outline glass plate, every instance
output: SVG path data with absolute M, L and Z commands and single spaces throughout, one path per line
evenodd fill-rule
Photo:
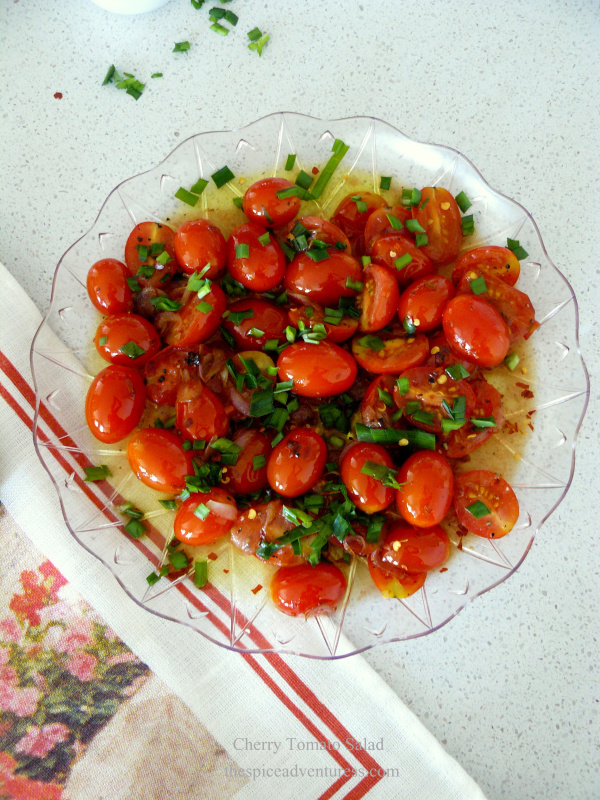
M 293 653 L 329 659 L 347 656 L 383 643 L 419 637 L 437 631 L 472 600 L 508 578 L 522 563 L 541 525 L 563 499 L 573 476 L 575 441 L 588 401 L 589 379 L 578 346 L 578 307 L 572 288 L 547 255 L 535 222 L 523 207 L 491 188 L 467 158 L 451 148 L 414 141 L 387 123 L 367 117 L 325 121 L 294 113 L 277 113 L 238 130 L 202 133 L 182 142 L 161 164 L 120 184 L 108 196 L 92 228 L 67 250 L 57 266 L 49 311 L 34 338 L 31 354 L 37 402 L 33 444 L 58 491 L 65 520 L 76 541 L 108 567 L 130 598 L 150 612 L 187 625 L 215 643 L 236 651 Z M 464 190 L 472 202 L 478 241 L 504 245 L 507 237 L 518 239 L 528 252 L 518 286 L 531 296 L 540 326 L 529 345 L 534 371 L 525 378 L 534 393 L 533 405 L 516 406 L 509 417 L 524 427 L 530 418 L 535 423 L 509 476 L 522 509 L 516 528 L 497 542 L 469 535 L 454 549 L 445 572 L 432 572 L 421 590 L 405 600 L 385 600 L 372 585 L 363 564 L 352 563 L 348 570 L 348 593 L 334 615 L 305 619 L 288 617 L 276 611 L 267 591 L 273 568 L 239 553 L 225 541 L 204 549 L 209 558 L 210 582 L 202 591 L 195 588 L 190 577 L 148 585 L 145 577 L 163 560 L 165 539 L 169 539 L 174 512 L 161 509 L 154 491 L 141 485 L 129 470 L 124 443 L 102 446 L 90 433 L 84 419 L 84 400 L 93 375 L 104 366 L 91 341 L 100 317 L 88 299 L 85 286 L 88 267 L 102 257 L 123 258 L 124 243 L 133 225 L 148 220 L 163 222 L 185 216 L 173 193 L 181 186 L 190 188 L 201 176 L 210 182 L 196 207 L 187 216 L 207 215 L 217 191 L 231 198 L 244 192 L 237 179 L 218 191 L 209 176 L 227 163 L 236 176 L 282 175 L 287 154 L 297 153 L 296 166 L 308 170 L 327 161 L 336 137 L 350 145 L 350 150 L 317 204 L 317 213 L 331 214 L 358 174 L 369 176 L 365 190 L 378 191 L 380 175 L 392 175 L 396 186 L 442 185 L 455 194 Z M 126 500 L 145 511 L 149 534 L 134 541 L 123 530 L 124 519 L 117 509 Z M 84 483 L 84 466 L 107 464 L 114 476 L 108 482 Z M 508 454 L 514 449 L 514 437 L 498 434 L 499 446 Z M 526 380 L 517 368 L 511 380 Z

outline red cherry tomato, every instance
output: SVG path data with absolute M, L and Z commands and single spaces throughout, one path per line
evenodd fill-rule
M 479 295 L 492 305 L 502 317 L 508 328 L 511 343 L 528 338 L 538 326 L 535 320 L 535 311 L 527 295 L 484 269 L 474 268 L 466 272 L 457 289 L 457 293 L 471 294 L 471 281 L 479 277 L 484 279 L 487 289 L 483 294 Z
M 453 352 L 442 329 L 429 337 L 429 343 L 430 353 L 425 363 L 427 366 L 441 367 L 446 368 L 453 365 L 460 364 L 471 377 L 479 367 L 472 362 L 461 358 Z
M 361 401 L 359 412 L 362 423 L 370 427 L 385 428 L 391 428 L 395 426 L 391 415 L 397 410 L 393 401 L 393 394 L 396 383 L 395 378 L 390 374 L 381 374 L 376 377 L 367 388 Z
M 227 480 L 226 487 L 229 491 L 238 494 L 247 494 L 262 490 L 267 487 L 267 462 L 272 451 L 270 440 L 266 434 L 256 430 L 240 430 L 232 439 L 233 443 L 241 448 L 236 464 L 226 467 L 225 479 Z M 259 462 L 264 460 L 264 465 L 260 466 Z
M 182 348 L 167 347 L 158 352 L 155 356 L 146 363 L 144 370 L 144 380 L 148 397 L 153 403 L 175 406 L 177 390 L 184 377 L 184 372 L 188 371 L 188 377 L 197 370 L 189 356 L 193 355 L 192 351 Z
M 356 361 L 348 352 L 337 345 L 323 340 L 318 345 L 302 342 L 293 344 L 283 350 L 278 359 L 278 373 L 280 381 L 294 380 L 293 393 L 306 397 L 327 397 L 342 393 L 351 387 L 357 375 Z
M 472 415 L 475 404 L 475 396 L 472 388 L 466 380 L 453 380 L 440 368 L 422 366 L 405 370 L 400 377 L 408 382 L 407 387 L 403 385 L 403 391 L 400 390 L 400 382 L 394 385 L 394 400 L 397 407 L 403 409 L 403 415 L 415 426 L 429 432 L 442 433 L 442 423 L 444 419 L 454 419 L 447 409 L 452 409 L 457 398 L 464 398 L 464 418 L 468 420 Z M 409 411 L 416 402 L 418 406 L 415 411 Z
M 216 331 L 220 324 L 222 315 L 227 307 L 227 300 L 222 288 L 213 282 L 208 293 L 199 299 L 194 292 L 180 310 L 175 312 L 168 311 L 162 312 L 156 317 L 156 325 L 167 344 L 179 347 L 190 347 L 205 341 Z
M 228 533 L 237 518 L 237 507 L 234 498 L 227 492 L 220 488 L 216 487 L 205 493 L 200 492 L 191 494 L 178 509 L 174 522 L 174 534 L 176 538 L 186 544 L 193 546 L 211 544 L 217 541 Z
M 373 553 L 368 560 L 368 567 L 370 575 L 375 585 L 380 591 L 385 598 L 392 598 L 403 599 L 413 594 L 423 586 L 426 578 L 426 573 L 412 574 L 400 569 L 395 569 L 385 570 L 375 564 L 373 560 L 375 553 Z
M 340 468 L 340 473 L 342 480 L 348 491 L 350 498 L 359 508 L 367 513 L 372 514 L 384 510 L 393 502 L 395 491 L 390 487 L 385 485 L 376 478 L 362 472 L 364 466 L 368 461 L 392 469 L 393 463 L 386 449 L 381 445 L 365 443 L 355 443 L 345 451 Z
M 448 560 L 450 553 L 450 542 L 444 529 L 438 525 L 427 528 L 416 528 L 404 522 L 398 522 L 391 525 L 379 552 L 377 562 L 383 569 L 398 568 L 412 574 L 419 574 L 441 567 Z
M 256 553 L 257 549 L 262 542 L 276 543 L 280 537 L 296 526 L 296 523 L 285 518 L 283 514 L 283 504 L 281 500 L 276 500 L 268 503 L 254 506 L 240 514 L 230 533 L 232 544 L 244 553 L 255 556 L 277 566 L 293 566 L 305 563 L 306 559 L 303 551 L 296 555 L 290 544 L 281 546 L 272 553 L 268 559 L 264 559 Z M 302 544 L 303 550 L 309 547 Z
M 374 193 L 368 192 L 358 192 L 347 196 L 341 201 L 332 217 L 332 221 L 348 235 L 352 238 L 357 234 L 363 233 L 368 220 L 373 211 L 386 205 L 384 198 Z
M 389 324 L 395 315 L 398 306 L 399 292 L 398 285 L 395 275 L 386 267 L 375 264 L 370 264 L 364 269 L 363 280 L 364 287 L 358 299 L 358 305 L 361 310 L 359 329 L 363 332 L 376 332 Z
M 100 356 L 111 363 L 125 366 L 142 367 L 159 351 L 161 343 L 158 333 L 152 324 L 142 317 L 134 314 L 120 314 L 107 317 L 99 324 L 94 340 L 95 346 Z
M 419 279 L 408 286 L 401 295 L 398 306 L 398 315 L 401 321 L 407 319 L 422 332 L 430 332 L 441 325 L 443 312 L 449 300 L 454 296 L 455 290 L 451 281 L 439 275 L 431 275 Z
M 252 222 L 241 225 L 233 231 L 227 243 L 227 251 L 228 271 L 233 278 L 247 288 L 253 291 L 260 292 L 267 291 L 279 285 L 283 279 L 286 265 L 285 255 L 273 237 L 268 233 L 267 229 Z M 264 236 L 269 237 L 269 242 L 263 245 L 258 239 Z
M 281 567 L 274 575 L 271 581 L 270 591 L 272 599 L 277 608 L 284 613 L 291 616 L 321 614 L 332 612 L 343 598 L 347 585 L 345 577 L 339 568 L 332 564 L 320 563 L 315 566 L 307 564 L 291 567 Z
M 400 468 L 397 479 L 404 486 L 395 494 L 398 510 L 405 520 L 416 527 L 423 528 L 431 527 L 440 523 L 446 515 L 452 502 L 453 490 L 453 475 L 452 470 L 446 458 L 438 453 L 431 451 L 418 451 L 409 457 Z
M 288 316 L 285 310 L 271 302 L 258 298 L 244 298 L 233 303 L 228 308 L 229 314 L 223 321 L 223 327 L 233 336 L 238 347 L 244 349 L 262 349 L 268 340 L 276 339 L 280 343 L 285 342 L 285 329 L 288 324 Z M 261 336 L 254 334 L 262 330 Z M 244 319 L 237 320 L 242 314 Z
M 125 264 L 115 259 L 107 258 L 94 263 L 87 274 L 87 291 L 93 305 L 102 313 L 107 315 L 129 312 L 133 306 L 132 292 L 126 280 L 131 274 Z
M 176 258 L 183 271 L 189 274 L 202 271 L 208 264 L 210 267 L 202 276 L 213 280 L 225 268 L 227 261 L 227 248 L 225 239 L 219 228 L 205 219 L 201 218 L 184 222 L 174 234 L 173 244 Z
M 372 245 L 370 258 L 373 262 L 389 268 L 395 276 L 400 287 L 405 287 L 416 279 L 435 273 L 435 268 L 432 260 L 424 251 L 424 247 L 417 247 L 414 241 L 406 234 L 397 232 L 397 234 L 382 236 L 376 239 Z M 410 262 L 403 266 L 401 259 L 410 256 Z M 401 265 L 399 269 L 397 265 L 398 261 Z
M 441 187 L 425 187 L 421 193 L 421 202 L 412 209 L 413 218 L 424 228 L 429 243 L 423 247 L 428 256 L 435 262 L 446 263 L 454 259 L 458 254 L 463 239 L 461 213 L 456 201 L 449 191 Z
M 452 271 L 452 280 L 456 285 L 460 282 L 467 271 L 474 268 L 493 274 L 513 287 L 516 283 L 520 274 L 520 262 L 513 252 L 508 248 L 496 246 L 484 246 L 467 252 L 458 259 Z
M 272 177 L 260 180 L 252 184 L 247 190 L 243 198 L 243 210 L 250 221 L 265 226 L 282 226 L 297 216 L 300 206 L 300 198 L 293 196 L 285 198 L 279 198 L 276 193 L 294 186 L 288 179 Z
M 127 456 L 131 468 L 141 482 L 150 487 L 164 493 L 174 493 L 181 492 L 185 487 L 185 477 L 194 474 L 191 451 L 183 451 L 183 440 L 174 431 L 154 428 L 145 428 L 135 432 L 128 443 Z
M 342 252 L 329 251 L 329 257 L 316 263 L 307 253 L 302 253 L 295 257 L 286 270 L 284 280 L 284 285 L 287 291 L 293 295 L 302 295 L 323 306 L 337 307 L 340 297 L 356 297 L 356 290 L 347 285 L 350 282 L 361 282 L 362 278 L 362 270 L 358 261 L 350 255 Z
M 351 246 L 348 238 L 344 232 L 336 225 L 331 222 L 315 216 L 306 216 L 290 222 L 286 227 L 284 239 L 285 243 L 293 247 L 295 243 L 296 236 L 302 234 L 302 228 L 308 232 L 303 234 L 306 238 L 307 242 L 307 249 L 314 239 L 324 243 L 331 247 L 339 246 L 336 248 L 344 252 L 350 253 Z M 300 233 L 292 235 L 292 231 L 297 231 Z
M 286 497 L 296 497 L 310 490 L 321 478 L 327 459 L 327 446 L 323 438 L 314 431 L 308 428 L 297 428 L 286 435 L 274 449 L 269 459 L 267 467 L 267 475 L 269 483 L 274 490 Z
M 479 428 L 472 424 L 468 417 L 466 424 L 458 430 L 452 432 L 442 440 L 440 449 L 443 454 L 449 458 L 456 459 L 465 457 L 479 447 L 495 433 L 501 430 L 504 419 L 502 408 L 502 396 L 499 391 L 484 379 L 473 380 L 470 384 L 475 396 L 475 400 L 471 416 L 473 418 L 493 417 L 497 427 Z
M 407 338 L 402 336 L 370 337 L 370 335 L 364 336 L 355 336 L 352 342 L 352 353 L 360 366 L 372 373 L 377 374 L 393 373 L 397 374 L 413 366 L 417 366 L 423 363 L 429 352 L 427 337 L 423 334 L 418 333 Z
M 376 239 L 382 236 L 393 235 L 398 231 L 402 230 L 407 219 L 411 218 L 411 213 L 410 209 L 402 206 L 386 206 L 375 210 L 371 213 L 366 223 L 364 232 L 365 248 L 366 253 L 370 256 L 373 245 Z
M 115 443 L 125 438 L 135 427 L 143 414 L 146 396 L 145 387 L 140 373 L 129 367 L 111 365 L 102 370 L 94 379 L 87 393 L 85 409 L 87 423 L 93 435 L 103 443 Z
M 327 318 L 332 319 L 331 317 L 327 317 L 326 311 L 322 307 L 315 304 L 308 304 L 305 306 L 300 306 L 289 310 L 288 315 L 290 324 L 298 329 L 301 322 L 305 328 L 312 328 L 317 324 L 323 324 L 325 328 L 327 340 L 334 343 L 338 343 L 346 340 L 356 333 L 359 321 L 346 316 L 342 318 L 338 325 L 323 321 Z
M 501 315 L 492 304 L 480 296 L 471 294 L 458 294 L 447 305 L 443 315 L 443 330 L 450 346 L 460 358 L 464 358 L 480 366 L 491 367 L 500 364 L 507 355 L 510 344 L 509 330 Z
M 223 405 L 219 399 L 197 376 L 180 384 L 176 398 L 176 425 L 183 437 L 192 440 L 210 440 L 214 437 L 223 437 L 229 429 L 229 417 Z
M 455 484 L 454 505 L 459 522 L 472 533 L 485 538 L 501 538 L 511 531 L 517 521 L 519 514 L 519 504 L 513 489 L 498 473 L 486 470 L 472 470 L 457 476 Z
M 131 273 L 142 287 L 147 286 L 163 288 L 168 279 L 178 270 L 178 266 L 173 245 L 174 232 L 170 227 L 163 224 L 148 221 L 138 224 L 129 235 L 125 248 L 125 261 Z M 168 254 L 169 259 L 166 264 L 162 263 L 164 251 Z M 144 267 L 149 275 L 144 274 Z M 154 245 L 155 255 L 152 255 Z M 146 258 L 140 258 L 143 254 Z M 142 267 L 142 273 L 138 272 Z M 160 257 L 161 261 L 156 260 Z

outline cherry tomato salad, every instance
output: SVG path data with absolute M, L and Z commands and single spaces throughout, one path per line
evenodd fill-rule
M 300 171 L 295 184 L 283 177 L 259 179 L 246 190 L 240 205 L 247 219 L 226 238 L 215 223 L 205 218 L 188 220 L 175 229 L 149 220 L 135 226 L 125 244 L 123 261 L 107 258 L 92 265 L 86 282 L 91 302 L 104 316 L 93 339 L 98 353 L 108 364 L 92 381 L 86 400 L 86 420 L 93 435 L 103 444 L 127 440 L 127 460 L 140 482 L 167 496 L 156 500 L 173 513 L 173 539 L 166 549 L 169 564 L 147 578 L 151 585 L 163 576 L 193 571 L 198 587 L 208 580 L 205 560 L 191 561 L 187 548 L 213 544 L 227 536 L 238 550 L 272 565 L 271 596 L 277 608 L 289 615 L 323 614 L 334 610 L 347 592 L 346 566 L 354 557 L 364 562 L 376 587 L 387 597 L 404 598 L 421 588 L 429 571 L 443 569 L 452 549 L 447 530 L 495 539 L 507 535 L 520 515 L 515 493 L 502 476 L 488 469 L 464 469 L 470 455 L 504 427 L 502 394 L 486 379 L 493 369 L 514 369 L 518 359 L 512 348 L 538 327 L 529 297 L 515 287 L 525 253 L 517 241 L 465 250 L 464 237 L 474 233 L 469 197 L 438 187 L 390 190 L 391 178 L 381 177 L 382 194 L 358 190 L 342 199 L 330 220 L 302 213 L 302 203 L 315 198 L 337 163 L 315 176 Z M 135 537 L 145 533 L 142 512 L 128 505 L 126 530 Z

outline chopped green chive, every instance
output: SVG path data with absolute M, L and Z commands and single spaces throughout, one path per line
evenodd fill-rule
M 253 457 L 253 470 L 256 471 L 266 466 L 266 456 L 262 454 Z
M 159 500 L 159 502 L 165 509 L 170 510 L 177 510 L 177 505 L 175 500 L 171 499 L 167 499 L 165 500 Z
M 294 186 L 276 191 L 276 196 L 281 199 L 285 199 L 291 197 L 298 197 L 303 200 L 314 200 L 315 198 L 314 194 L 299 186 Z
M 314 198 L 318 198 L 321 194 L 345 155 L 349 151 L 349 146 L 345 144 L 342 140 L 336 139 L 333 144 L 332 149 L 333 154 L 329 159 L 327 163 L 318 177 L 316 182 L 312 190 L 312 194 Z
M 288 154 L 285 164 L 284 169 L 287 171 L 291 171 L 294 167 L 296 159 L 296 154 Z M 250 34 L 247 35 L 250 37 Z
M 373 351 L 377 352 L 385 348 L 385 344 L 379 337 L 372 335 L 367 335 L 358 340 L 359 345 L 363 347 L 367 347 Z
M 483 275 L 481 275 L 476 278 L 470 281 L 469 283 L 471 290 L 475 295 L 479 295 L 487 292 L 488 288 Z
M 230 312 L 227 318 L 228 322 L 230 322 L 235 325 L 239 325 L 242 321 L 249 318 L 253 318 L 254 314 L 254 309 L 247 309 L 240 311 L 234 312 Z
M 396 230 L 400 229 L 403 227 L 402 223 L 399 218 L 395 216 L 390 214 L 386 214 L 388 221 L 393 229 Z
M 119 351 L 133 360 L 138 358 L 147 352 L 136 343 L 131 340 L 118 349 Z
M 464 191 L 462 191 L 454 197 L 460 209 L 463 213 L 467 211 L 472 205 L 471 201 L 469 199 Z
M 141 537 L 146 531 L 146 526 L 139 520 L 135 519 L 131 519 L 124 527 L 124 529 L 132 538 L 137 539 Z
M 98 345 L 103 346 L 107 344 L 107 338 L 109 338 L 105 335 L 106 336 L 102 336 L 98 341 Z
M 255 28 L 247 33 L 248 38 L 253 42 L 259 40 L 262 35 L 262 33 L 259 28 Z M 292 169 L 293 165 L 293 161 L 291 166 L 288 168 L 286 164 L 286 169 Z M 288 156 L 288 160 L 293 157 L 295 161 L 295 156 Z
M 190 49 L 190 45 L 188 41 L 183 41 L 181 42 L 175 43 L 175 45 L 172 52 L 182 52 L 186 51 Z
M 197 182 L 191 187 L 190 191 L 197 195 L 201 195 L 205 189 L 209 182 L 205 179 L 199 178 Z
M 202 588 L 208 583 L 208 564 L 207 560 L 196 560 L 194 563 L 194 574 L 193 579 L 194 585 L 198 588 Z
M 243 243 L 235 246 L 235 258 L 248 258 L 250 254 L 249 245 Z
M 195 308 L 202 312 L 201 313 L 207 314 L 211 311 L 213 310 L 214 306 L 206 301 L 202 300 Z
M 184 552 L 178 551 L 171 553 L 168 557 L 170 562 L 174 570 L 180 570 L 188 568 L 188 557 Z
M 481 501 L 479 500 L 474 503 L 466 507 L 466 509 L 471 515 L 477 519 L 481 518 L 490 514 L 490 509 Z
M 462 217 L 461 223 L 462 227 L 462 232 L 463 236 L 473 235 L 474 231 L 474 219 L 473 214 Z
M 227 9 L 224 16 L 225 20 L 235 27 L 237 24 L 238 20 L 238 16 L 231 11 Z
M 191 3 L 196 10 L 199 10 L 203 5 L 205 1 L 206 0 L 191 0 Z
M 270 236 L 268 232 L 265 233 L 258 237 L 258 240 L 263 247 L 264 247 L 269 245 L 271 241 Z
M 115 74 L 116 70 L 114 65 L 111 65 L 108 69 L 108 70 L 104 79 L 101 85 L 105 85 L 113 81 L 113 77 Z
M 181 186 L 177 191 L 174 196 L 178 199 L 187 204 L 193 207 L 197 204 L 199 198 L 197 195 L 193 194 Z
M 211 30 L 223 36 L 228 35 L 229 29 L 225 27 L 217 22 L 215 22 L 210 26 L 210 30 Z
M 162 242 L 153 242 L 150 247 L 150 256 L 155 257 L 159 255 L 165 251 L 165 244 Z
M 151 78 L 159 78 L 163 77 L 163 73 L 159 72 L 157 73 L 153 73 L 151 76 Z
M 391 180 L 392 180 L 391 176 L 382 176 L 380 179 L 380 189 L 383 190 L 389 190 L 391 185 Z
M 140 261 L 146 261 L 148 257 L 149 253 L 149 249 L 147 245 L 137 244 L 136 247 Z
M 397 270 L 401 270 L 410 264 L 413 260 L 412 256 L 408 253 L 406 253 L 400 257 L 393 262 Z
M 258 338 L 263 337 L 265 333 L 266 332 L 256 327 L 252 327 L 248 332 L 249 335 Z
M 259 57 L 262 57 L 262 52 L 265 46 L 268 42 L 270 38 L 270 34 L 260 34 L 260 31 L 258 31 L 260 35 L 256 40 L 252 40 L 248 45 L 248 49 L 258 52 Z M 247 35 L 250 37 L 250 33 L 253 33 L 259 29 L 255 29 Z
M 127 276 L 126 281 L 131 291 L 135 292 L 139 292 L 141 291 L 141 287 L 139 283 L 135 277 L 128 277 Z
M 416 333 L 417 329 L 413 322 L 411 318 L 406 315 L 402 321 L 402 324 L 404 329 L 408 335 L 412 335 Z
M 462 366 L 459 362 L 458 364 L 451 365 L 445 368 L 445 371 L 448 376 L 454 380 L 459 380 L 463 379 L 468 378 L 470 373 Z
M 389 408 L 393 407 L 393 400 L 392 396 L 389 392 L 385 390 L 380 387 L 377 387 L 378 397 L 385 405 L 385 406 Z
M 428 238 L 427 234 L 417 234 L 415 238 L 415 244 L 417 247 L 426 246 L 428 243 Z
M 373 477 L 384 485 L 396 489 L 401 489 L 403 485 L 397 482 L 397 470 L 378 463 L 367 460 L 361 468 L 361 473 Z
M 361 258 L 361 260 L 363 268 L 367 266 L 371 263 L 371 259 L 370 256 L 364 255 Z
M 296 177 L 295 184 L 305 190 L 309 190 L 308 189 L 313 181 L 313 177 L 303 170 L 301 170 Z
M 406 395 L 409 391 L 409 377 L 399 377 L 396 382 L 400 395 Z
M 408 231 L 415 233 L 425 233 L 425 229 L 421 225 L 416 219 L 409 219 L 405 221 L 405 226 Z
M 136 277 L 139 277 L 147 279 L 151 278 L 154 274 L 156 270 L 154 266 L 147 264 L 142 264 L 136 273 Z
M 361 423 L 357 423 L 355 427 L 357 441 L 385 444 L 390 444 L 397 445 L 403 440 L 412 445 L 420 449 L 436 450 L 436 438 L 434 433 L 418 430 L 401 430 L 385 428 L 371 428 Z
M 363 282 L 355 280 L 351 277 L 347 277 L 346 282 L 346 287 L 358 292 L 363 290 L 364 286 Z
M 491 417 L 470 418 L 470 422 L 477 428 L 497 427 L 494 417 L 490 416 Z
M 235 177 L 233 173 L 226 164 L 225 166 L 215 172 L 211 177 L 217 187 L 220 188 L 230 181 Z
M 243 209 L 243 198 L 241 197 L 234 197 L 232 200 L 233 204 L 239 209 Z
M 507 248 L 512 251 L 519 261 L 524 259 L 528 257 L 528 253 L 520 244 L 518 240 L 507 238 Z
M 181 307 L 181 303 L 170 299 L 166 296 L 158 296 L 160 297 L 151 298 L 150 302 L 157 310 L 162 311 L 178 311 Z
M 108 477 L 112 477 L 112 474 L 110 470 L 107 465 L 101 465 L 99 466 L 85 467 L 84 469 L 86 476 L 84 480 L 87 482 L 93 482 L 103 480 Z
M 513 352 L 513 353 L 508 354 L 505 358 L 503 363 L 512 371 L 516 368 L 520 361 L 520 358 L 518 354 Z
M 321 248 L 312 248 L 306 251 L 305 251 L 307 256 L 313 261 L 318 262 L 329 259 L 329 255 L 327 251 Z
M 258 390 L 252 393 L 249 413 L 251 417 L 257 417 L 264 416 L 273 412 L 274 408 L 274 396 L 273 389 L 268 389 Z
M 204 521 L 210 513 L 210 509 L 203 503 L 199 503 L 193 513 L 200 519 Z

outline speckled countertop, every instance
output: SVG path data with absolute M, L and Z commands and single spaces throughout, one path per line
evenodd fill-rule
M 578 800 L 600 797 L 599 755 L 598 580 L 600 558 L 598 468 L 599 415 L 598 330 L 600 183 L 599 7 L 596 1 L 513 0 L 497 3 L 444 0 L 416 3 L 305 0 L 295 4 L 235 0 L 230 7 L 241 19 L 236 33 L 223 38 L 208 30 L 207 7 L 196 12 L 188 0 L 173 0 L 160 10 L 136 18 L 111 15 L 86 0 L 0 0 L 2 86 L 0 170 L 2 177 L 0 258 L 44 312 L 48 305 L 53 270 L 62 252 L 90 226 L 108 192 L 123 179 L 155 165 L 182 139 L 200 131 L 236 128 L 272 111 L 295 110 L 326 118 L 364 114 L 382 117 L 416 139 L 451 145 L 468 155 L 491 185 L 522 203 L 537 221 L 550 256 L 572 283 L 580 303 L 582 351 L 592 374 L 591 404 L 580 434 L 575 481 L 565 501 L 544 526 L 525 562 L 511 579 L 477 600 L 440 632 L 416 641 L 375 649 L 364 656 L 492 799 Z M 149 84 L 139 102 L 101 82 L 111 62 Z M 261 59 L 246 49 L 245 32 L 256 26 L 272 35 Z M 172 54 L 173 42 L 190 40 L 190 52 Z M 164 78 L 149 80 L 159 70 Z

